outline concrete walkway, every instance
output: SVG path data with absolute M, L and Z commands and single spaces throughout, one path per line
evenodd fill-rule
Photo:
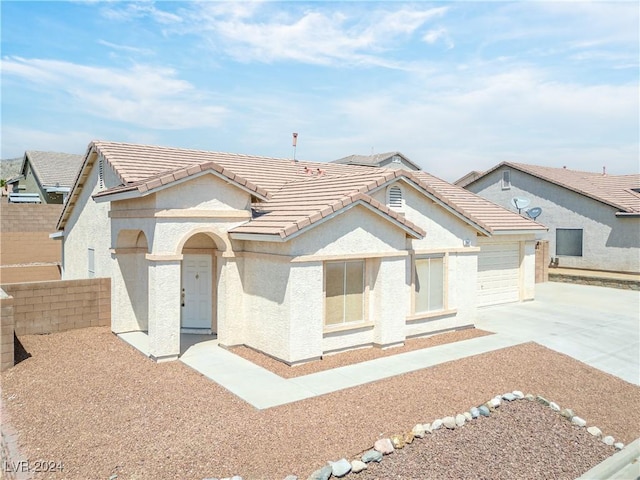
M 432 366 L 442 363 L 511 346 L 523 342 L 505 335 L 491 335 L 386 357 L 290 379 L 283 378 L 257 365 L 222 348 L 217 348 L 217 340 L 205 341 L 189 348 L 180 360 L 230 391 L 258 409 L 264 409 L 332 392 Z
M 340 390 L 470 356 L 533 341 L 635 384 L 640 385 L 640 292 L 590 286 L 550 282 L 537 285 L 535 301 L 483 308 L 479 312 L 477 327 L 497 334 L 404 353 L 290 379 L 285 379 L 218 346 L 215 339 L 189 345 L 180 360 L 257 408 L 264 409 Z M 119 335 L 139 350 L 148 354 L 148 340 L 142 331 Z

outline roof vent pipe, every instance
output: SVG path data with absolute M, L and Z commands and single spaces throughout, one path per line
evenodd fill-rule
M 292 135 L 293 157 L 294 162 L 296 162 L 296 155 L 297 141 L 298 133 L 293 132 Z
M 605 176 L 606 176 L 606 166 L 603 166 L 602 171 L 602 175 Z

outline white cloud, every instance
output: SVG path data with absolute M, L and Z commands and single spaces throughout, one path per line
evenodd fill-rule
M 3 77 L 17 78 L 50 93 L 63 93 L 73 98 L 73 105 L 61 106 L 61 110 L 67 111 L 72 107 L 81 112 L 143 127 L 163 129 L 179 129 L 218 125 L 226 112 L 225 108 L 215 105 L 212 98 L 197 90 L 189 82 L 177 78 L 177 73 L 170 68 L 136 65 L 128 69 L 121 69 L 88 66 L 53 60 L 10 57 L 2 59 Z
M 152 55 L 154 52 L 150 49 L 117 44 L 100 39 L 96 41 L 99 44 L 115 50 L 138 54 L 147 55 Z
M 166 25 L 180 23 L 183 19 L 178 15 L 162 10 L 156 8 L 154 2 L 148 1 L 139 1 L 141 2 L 125 3 L 123 4 L 119 2 L 107 3 L 101 10 L 101 15 L 109 20 L 120 21 L 129 21 L 145 17 L 149 17 L 161 24 Z
M 444 27 L 438 27 L 440 28 L 429 30 L 423 37 L 424 41 L 429 44 L 434 44 L 440 40 L 441 40 L 448 46 L 446 47 L 450 49 L 454 47 L 454 44 L 447 31 Z
M 269 63 L 277 61 L 292 61 L 320 65 L 346 64 L 373 65 L 392 67 L 394 62 L 386 60 L 378 54 L 389 50 L 400 40 L 411 35 L 434 18 L 443 16 L 447 12 L 447 7 L 429 8 L 424 9 L 404 7 L 390 11 L 379 9 L 369 12 L 360 10 L 358 15 L 339 10 L 313 9 L 308 7 L 299 13 L 292 2 L 290 11 L 271 12 L 269 8 L 260 9 L 261 4 L 248 6 L 215 2 L 197 4 L 197 10 L 190 12 L 182 11 L 185 22 L 175 30 L 182 33 L 195 33 L 204 36 L 214 48 L 221 49 L 237 61 L 246 62 L 255 61 Z

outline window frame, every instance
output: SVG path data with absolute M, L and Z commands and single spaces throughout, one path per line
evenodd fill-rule
M 501 182 L 501 186 L 502 190 L 507 190 L 511 189 L 511 187 L 510 170 L 503 170 L 502 173 Z
M 344 260 L 332 260 L 323 262 L 323 327 L 324 331 L 333 331 L 354 328 L 358 328 L 368 325 L 368 315 L 369 283 L 368 279 L 369 271 L 367 259 L 346 259 Z M 343 290 L 341 296 L 344 300 L 347 279 L 346 270 L 349 263 L 354 264 L 359 262 L 362 266 L 362 318 L 358 320 L 346 321 L 346 303 L 343 299 L 343 305 L 342 322 L 328 323 L 327 318 L 328 311 L 327 304 L 327 265 L 334 264 L 343 264 Z
M 579 258 L 583 257 L 584 249 L 584 228 L 556 228 L 555 237 L 555 255 L 563 257 L 574 257 Z M 558 240 L 558 232 L 580 232 L 579 254 L 567 253 L 559 253 L 558 248 L 559 243 Z M 562 244 L 563 248 L 565 240 L 564 239 Z
M 412 291 L 411 314 L 410 319 L 421 318 L 432 316 L 436 316 L 454 312 L 449 308 L 448 281 L 448 252 L 441 253 L 421 254 L 415 255 L 412 259 Z M 419 292 L 417 290 L 418 260 L 442 259 L 442 307 L 437 309 L 417 310 Z M 430 286 L 426 294 L 429 296 Z
M 95 248 L 91 247 L 88 247 L 87 251 L 88 257 L 88 278 L 95 278 Z

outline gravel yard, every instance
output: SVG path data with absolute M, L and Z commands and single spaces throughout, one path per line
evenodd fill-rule
M 2 403 L 20 437 L 20 450 L 26 459 L 64 462 L 64 471 L 45 478 L 106 479 L 116 473 L 119 479 L 197 479 L 241 475 L 246 479 L 281 479 L 293 472 L 303 480 L 328 460 L 352 457 L 368 448 L 379 438 L 411 430 L 414 424 L 459 413 L 500 393 L 516 389 L 543 396 L 567 408 L 625 444 L 640 437 L 640 388 L 538 345 L 530 343 L 449 363 L 350 389 L 262 411 L 258 411 L 180 362 L 155 364 L 118 339 L 107 328 L 101 327 L 41 336 L 24 336 L 21 340 L 31 357 L 2 374 Z M 483 478 L 573 478 L 612 453 L 612 449 L 563 424 L 531 404 L 520 402 L 500 410 L 496 415 L 453 431 L 434 435 L 392 455 L 355 478 Z M 410 470 L 411 465 L 442 464 L 448 477 L 440 471 Z M 471 457 L 479 464 L 464 464 Z M 515 463 L 526 470 L 513 470 Z M 454 463 L 464 465 L 454 472 Z

